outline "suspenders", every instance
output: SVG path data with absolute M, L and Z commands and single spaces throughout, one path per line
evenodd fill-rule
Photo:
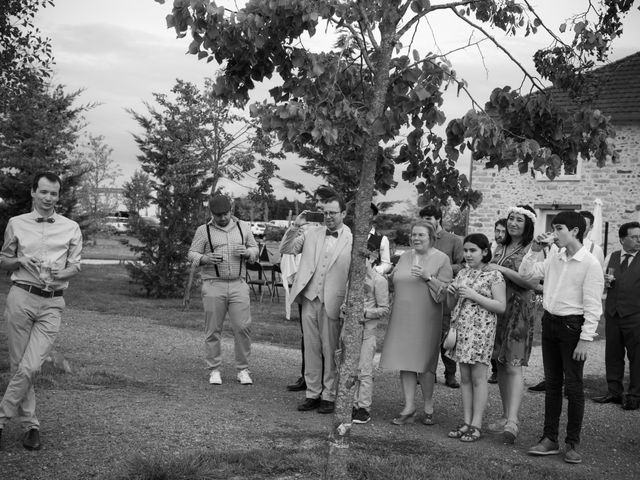
M 213 248 L 210 230 L 210 225 L 207 223 L 206 227 L 208 240 L 211 252 L 215 249 Z M 241 228 L 237 220 L 236 225 L 239 231 L 241 239 L 241 243 L 244 244 L 244 236 Z M 241 277 L 242 269 L 242 265 L 243 259 L 241 256 L 240 258 L 239 277 Z M 217 277 L 220 277 L 218 266 L 217 264 L 214 264 L 215 271 Z

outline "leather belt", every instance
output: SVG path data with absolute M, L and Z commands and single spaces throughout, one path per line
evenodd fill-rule
M 15 286 L 35 295 L 46 298 L 51 298 L 58 297 L 63 295 L 64 291 L 63 289 L 50 291 L 41 289 L 41 288 L 31 285 L 14 282 L 11 283 Z

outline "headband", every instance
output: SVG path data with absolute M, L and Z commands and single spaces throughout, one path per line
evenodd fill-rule
M 520 207 L 515 206 L 513 207 L 509 207 L 509 208 L 507 212 L 507 217 L 512 213 L 514 213 L 522 215 L 528 217 L 535 225 L 536 219 L 536 215 L 532 212 L 527 209 Z

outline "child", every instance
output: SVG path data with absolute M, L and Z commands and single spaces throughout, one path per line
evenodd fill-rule
M 471 234 L 464 239 L 463 248 L 467 267 L 460 271 L 454 281 L 448 288 L 448 300 L 450 304 L 456 303 L 452 311 L 451 326 L 457 330 L 457 343 L 446 352 L 447 356 L 459 363 L 463 409 L 464 423 L 453 430 L 447 436 L 466 442 L 476 442 L 481 436 L 482 419 L 487 402 L 488 392 L 487 376 L 496 332 L 497 314 L 504 312 L 506 305 L 505 281 L 501 273 L 487 268 L 492 256 L 489 239 L 484 234 Z
M 539 442 L 528 451 L 532 455 L 550 455 L 560 453 L 558 442 L 559 420 L 562 409 L 562 394 L 563 380 L 568 403 L 565 461 L 569 463 L 581 463 L 582 457 L 577 451 L 584 412 L 583 368 L 589 343 L 593 340 L 602 310 L 601 296 L 604 288 L 604 280 L 599 261 L 581 244 L 587 223 L 578 212 L 564 211 L 555 216 L 552 222 L 553 233 L 544 233 L 536 237 L 529 252 L 524 256 L 518 273 L 544 280 L 543 290 L 542 349 L 545 379 L 545 417 L 543 434 Z M 543 262 L 539 254 L 545 245 L 554 242 L 559 249 L 551 249 Z
M 374 357 L 376 350 L 376 329 L 380 319 L 387 315 L 389 311 L 389 296 L 387 280 L 375 270 L 374 263 L 378 257 L 377 251 L 371 251 L 367 260 L 367 274 L 364 287 L 365 299 L 363 323 L 363 336 L 359 364 L 359 372 L 355 390 L 354 405 L 352 412 L 352 422 L 362 424 L 370 422 L 370 410 L 372 399 Z

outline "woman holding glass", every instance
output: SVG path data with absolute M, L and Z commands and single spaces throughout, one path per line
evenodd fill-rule
M 421 421 L 426 425 L 433 425 L 433 393 L 437 360 L 440 348 L 442 317 L 442 301 L 448 283 L 452 280 L 453 273 L 447 255 L 434 248 L 435 230 L 431 224 L 425 221 L 417 221 L 411 227 L 411 242 L 413 249 L 403 254 L 391 276 L 395 292 L 391 315 L 385 338 L 380 362 L 381 368 L 388 370 L 399 370 L 402 390 L 404 397 L 404 407 L 398 416 L 392 420 L 393 425 L 401 425 L 414 422 L 416 416 L 415 395 L 419 377 L 424 400 L 424 416 Z
M 526 204 L 508 208 L 507 223 L 507 232 L 505 243 L 497 247 L 489 268 L 502 273 L 506 281 L 506 311 L 498 319 L 493 355 L 498 365 L 498 383 L 503 409 L 502 417 L 487 427 L 491 433 L 502 433 L 505 443 L 514 443 L 519 432 L 518 425 L 518 417 L 523 391 L 523 366 L 527 366 L 533 342 L 534 316 L 534 305 L 533 289 L 537 282 L 526 279 L 517 273 L 522 259 L 529 249 L 533 239 L 536 216 L 533 209 Z

